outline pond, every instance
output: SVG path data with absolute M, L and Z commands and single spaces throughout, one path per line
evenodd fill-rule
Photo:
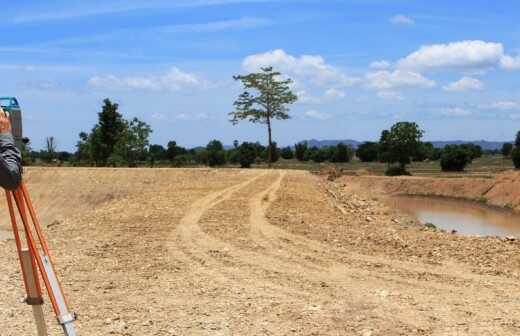
M 455 230 L 460 234 L 465 235 L 496 236 L 511 236 L 520 237 L 520 214 L 514 213 L 505 209 L 496 208 L 475 202 L 448 199 L 424 197 L 408 196 L 393 196 L 384 201 L 389 206 L 400 210 L 414 217 L 424 224 L 431 223 L 440 228 L 448 231 Z

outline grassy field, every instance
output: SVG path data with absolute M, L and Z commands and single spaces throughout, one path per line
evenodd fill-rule
M 514 168 L 512 162 L 509 158 L 505 158 L 501 155 L 486 155 L 476 160 L 466 168 L 465 175 L 483 175 L 495 173 Z M 351 162 L 334 164 L 339 168 L 346 171 L 367 170 L 372 173 L 380 174 L 384 174 L 387 167 L 386 163 L 372 162 L 367 163 L 356 160 L 352 160 Z M 317 163 L 310 161 L 306 162 L 302 162 L 294 160 L 280 160 L 274 164 L 274 168 L 284 169 L 315 170 L 319 170 L 324 167 L 332 165 L 330 163 Z M 414 175 L 437 175 L 442 174 L 439 161 L 428 161 L 424 162 L 414 162 L 408 166 L 408 170 Z M 255 165 L 255 168 L 266 168 L 265 164 L 260 165 Z M 450 174 L 453 175 L 459 175 L 462 173 Z

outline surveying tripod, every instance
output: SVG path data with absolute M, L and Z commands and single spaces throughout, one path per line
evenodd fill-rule
M 42 287 L 40 283 L 38 273 L 40 274 L 47 291 L 50 302 L 59 323 L 62 327 L 65 336 L 75 336 L 76 334 L 73 323 L 76 319 L 76 314 L 70 311 L 60 283 L 57 277 L 55 268 L 49 253 L 49 249 L 45 239 L 34 208 L 25 184 L 23 183 L 14 191 L 6 191 L 7 204 L 21 267 L 23 279 L 27 295 L 25 302 L 32 307 L 37 328 L 38 336 L 48 336 L 43 313 Z M 26 242 L 23 244 L 17 221 L 14 204 L 22 221 Z M 29 216 L 32 223 L 30 225 Z

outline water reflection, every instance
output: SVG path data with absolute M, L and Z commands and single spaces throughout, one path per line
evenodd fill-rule
M 512 212 L 472 202 L 435 198 L 403 196 L 396 196 L 386 200 L 387 205 L 405 212 L 413 216 L 423 223 L 432 223 L 438 227 L 447 230 L 456 230 L 459 234 L 468 235 L 474 235 L 511 236 L 520 237 L 520 215 Z

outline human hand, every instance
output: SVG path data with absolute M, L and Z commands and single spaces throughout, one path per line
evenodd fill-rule
M 10 134 L 12 132 L 11 121 L 10 123 L 9 113 L 4 111 L 0 106 L 0 133 L 6 133 Z

